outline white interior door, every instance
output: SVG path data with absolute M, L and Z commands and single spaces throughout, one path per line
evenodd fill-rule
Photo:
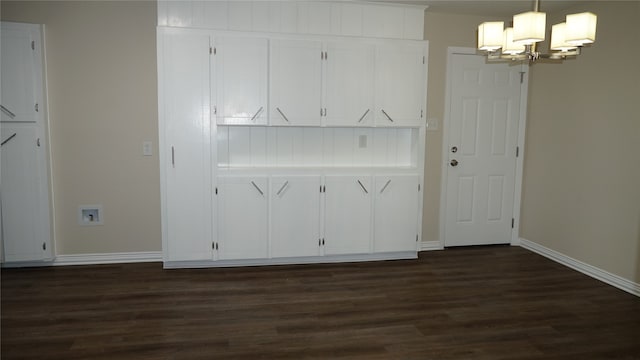
M 511 66 L 507 63 L 486 63 L 484 56 L 461 54 L 452 54 L 451 68 L 448 136 L 445 140 L 446 192 L 444 215 L 444 246 L 456 246 L 509 243 L 511 239 L 514 197 L 518 126 L 519 122 L 521 84 L 520 67 Z

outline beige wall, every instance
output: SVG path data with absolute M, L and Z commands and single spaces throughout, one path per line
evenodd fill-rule
M 637 22 L 640 12 L 640 2 L 586 2 L 583 6 L 567 9 L 567 14 L 588 9 L 598 15 L 597 41 L 593 46 L 585 49 L 579 58 L 562 64 L 537 64 L 532 67 L 529 97 L 521 227 L 521 237 L 633 281 L 640 282 L 640 118 L 638 111 L 640 96 L 640 49 L 636 44 L 640 43 L 640 27 Z
M 1 20 L 45 24 L 48 82 L 50 134 L 54 201 L 56 254 L 101 253 L 143 251 L 161 251 L 159 170 L 157 151 L 157 98 L 155 33 L 156 6 L 154 1 L 128 2 L 115 1 L 105 2 L 21 2 L 1 1 Z M 104 225 L 85 227 L 77 225 L 77 206 L 103 204 Z M 154 156 L 142 157 L 142 143 L 146 139 L 154 143 Z
M 425 27 L 424 38 L 429 41 L 429 63 L 427 107 L 427 118 L 434 118 L 438 120 L 438 127 L 436 131 L 427 131 L 425 169 L 425 182 L 422 241 L 440 241 L 439 230 L 439 223 L 442 158 L 442 133 L 445 110 L 445 97 L 447 62 L 447 47 L 476 47 L 476 33 L 478 25 L 485 21 L 494 20 L 503 20 L 492 17 L 485 17 L 470 15 L 459 15 L 440 13 L 431 13 L 427 11 L 425 15 Z

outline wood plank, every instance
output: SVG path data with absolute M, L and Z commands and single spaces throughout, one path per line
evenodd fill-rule
M 150 263 L 18 269 L 2 269 L 1 359 L 221 359 L 335 359 L 640 359 L 640 299 L 521 248 L 498 246 L 463 248 L 420 254 L 419 259 L 381 262 L 228 268 L 164 270 L 160 263 Z

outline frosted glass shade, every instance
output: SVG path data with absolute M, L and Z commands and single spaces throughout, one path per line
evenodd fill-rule
M 514 15 L 513 20 L 513 27 L 514 31 L 513 38 L 514 42 L 524 45 L 530 45 L 536 42 L 544 41 L 545 37 L 546 13 L 540 12 L 534 12 L 532 11 Z
M 572 44 L 579 46 L 585 44 L 592 43 L 595 41 L 597 17 L 595 14 L 588 12 L 583 12 L 585 13 L 571 14 L 566 16 L 566 42 Z
M 503 38 L 502 40 L 503 34 L 504 22 L 485 22 L 480 24 L 478 28 L 478 49 L 486 51 L 493 51 L 498 49 L 502 46 Z
M 508 54 L 513 55 L 521 53 L 525 51 L 525 46 L 521 44 L 517 44 L 513 42 L 513 28 L 505 28 L 503 35 L 503 39 L 502 54 Z
M 551 44 L 550 49 L 553 50 L 567 51 L 575 49 L 578 46 L 571 44 L 567 43 L 565 40 L 566 23 L 560 23 L 552 26 L 551 40 Z

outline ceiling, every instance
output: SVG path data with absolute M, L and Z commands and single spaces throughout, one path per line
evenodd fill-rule
M 534 5 L 534 0 L 425 0 L 419 1 L 397 0 L 371 0 L 369 1 L 392 3 L 428 6 L 427 11 L 432 12 L 484 15 L 500 17 L 505 16 L 507 17 L 519 13 L 532 10 Z M 586 1 L 568 0 L 540 0 L 540 11 L 549 12 L 560 11 L 568 7 Z

